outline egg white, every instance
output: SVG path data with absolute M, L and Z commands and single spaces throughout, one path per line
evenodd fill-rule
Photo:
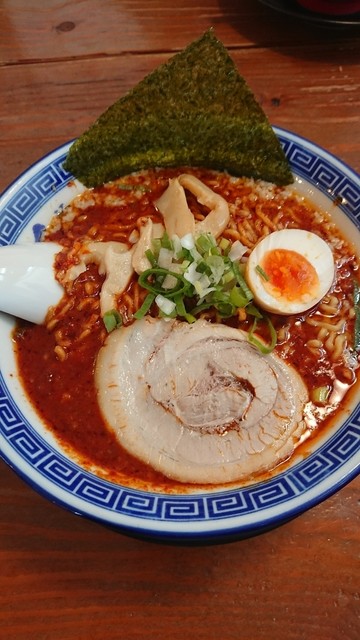
M 330 247 L 324 240 L 314 233 L 305 230 L 295 229 L 283 229 L 272 233 L 265 237 L 255 246 L 250 255 L 246 267 L 246 280 L 254 295 L 255 302 L 264 310 L 282 315 L 290 315 L 304 312 L 318 303 L 325 295 L 333 283 L 335 272 L 334 258 Z M 266 253 L 275 249 L 280 249 L 297 252 L 303 256 L 314 268 L 318 277 L 319 285 L 316 290 L 298 299 L 289 300 L 284 296 L 276 296 L 271 293 L 264 277 L 258 270 Z

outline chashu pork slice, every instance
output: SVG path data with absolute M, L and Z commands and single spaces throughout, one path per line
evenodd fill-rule
M 247 341 L 247 333 L 219 324 L 212 324 L 204 320 L 199 320 L 192 324 L 146 317 L 125 328 L 119 328 L 109 335 L 98 356 L 95 374 L 100 409 L 108 425 L 115 433 L 120 443 L 128 452 L 169 477 L 185 483 L 218 484 L 250 479 L 262 472 L 270 470 L 291 455 L 305 428 L 303 420 L 303 408 L 308 399 L 306 387 L 297 372 L 275 355 L 263 355 Z

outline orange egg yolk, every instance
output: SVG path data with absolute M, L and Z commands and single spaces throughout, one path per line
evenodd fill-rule
M 261 266 L 265 277 L 264 284 L 265 288 L 270 289 L 273 296 L 284 298 L 290 302 L 315 297 L 319 284 L 319 279 L 316 271 L 312 264 L 303 256 L 295 251 L 284 249 L 274 249 L 265 253 Z

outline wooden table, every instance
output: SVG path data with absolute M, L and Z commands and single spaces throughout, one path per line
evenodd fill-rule
M 360 636 L 359 477 L 325 502 L 278 529 L 244 541 L 208 547 L 168 546 L 141 541 L 120 535 L 54 506 L 31 490 L 4 464 L 0 463 L 0 638 L 20 640 L 112 639 L 295 640 L 357 640 Z M 321 26 L 280 14 L 253 0 L 186 0 L 171 3 L 164 0 L 3 0 L 0 4 L 0 189 L 5 188 L 21 171 L 51 149 L 80 134 L 107 106 L 168 57 L 213 26 L 228 49 L 272 122 L 313 140 L 360 172 L 360 28 Z

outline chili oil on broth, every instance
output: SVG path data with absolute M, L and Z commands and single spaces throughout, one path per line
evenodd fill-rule
M 298 316 L 271 316 L 278 338 L 276 353 L 299 372 L 312 394 L 312 390 L 327 387 L 333 391 L 329 403 L 307 403 L 307 429 L 296 451 L 296 457 L 307 455 L 313 443 L 334 421 L 339 412 L 345 412 L 347 392 L 355 389 L 358 363 L 350 351 L 354 332 L 353 291 L 353 278 L 358 276 L 358 262 L 354 250 L 337 229 L 329 216 L 315 207 L 292 187 L 277 187 L 264 182 L 238 178 L 212 171 L 187 169 L 228 201 L 231 221 L 222 236 L 231 241 L 240 240 L 250 251 L 259 240 L 273 231 L 288 228 L 300 228 L 316 233 L 330 244 L 336 261 L 336 280 L 331 290 L 315 308 Z M 94 374 L 97 355 L 107 336 L 100 314 L 99 294 L 104 278 L 100 276 L 96 265 L 90 264 L 67 289 L 63 299 L 56 309 L 51 310 L 43 327 L 19 322 L 15 335 L 16 348 L 19 371 L 30 400 L 43 420 L 69 455 L 86 468 L 105 478 L 134 488 L 171 492 L 193 491 L 201 488 L 171 480 L 134 458 L 121 447 L 112 431 L 105 424 L 97 403 Z M 62 274 L 74 263 L 79 246 L 88 241 L 110 241 L 125 242 L 130 246 L 139 238 L 139 230 L 149 217 L 156 223 L 163 219 L 154 204 L 166 188 L 169 179 L 179 174 L 182 170 L 161 169 L 136 173 L 95 189 L 86 190 L 50 222 L 43 240 L 59 242 L 66 249 L 57 256 L 56 270 Z M 141 305 L 147 293 L 133 277 L 126 290 L 118 297 L 117 306 L 125 325 L 133 323 L 132 315 Z M 203 219 L 208 212 L 188 193 L 190 207 L 197 221 Z M 228 324 L 248 331 L 253 321 L 246 315 L 241 314 L 240 318 L 227 320 Z M 276 469 L 248 480 L 261 480 L 276 473 Z M 211 322 L 220 320 L 213 312 L 204 315 Z M 267 329 L 259 325 L 259 333 L 267 340 Z

